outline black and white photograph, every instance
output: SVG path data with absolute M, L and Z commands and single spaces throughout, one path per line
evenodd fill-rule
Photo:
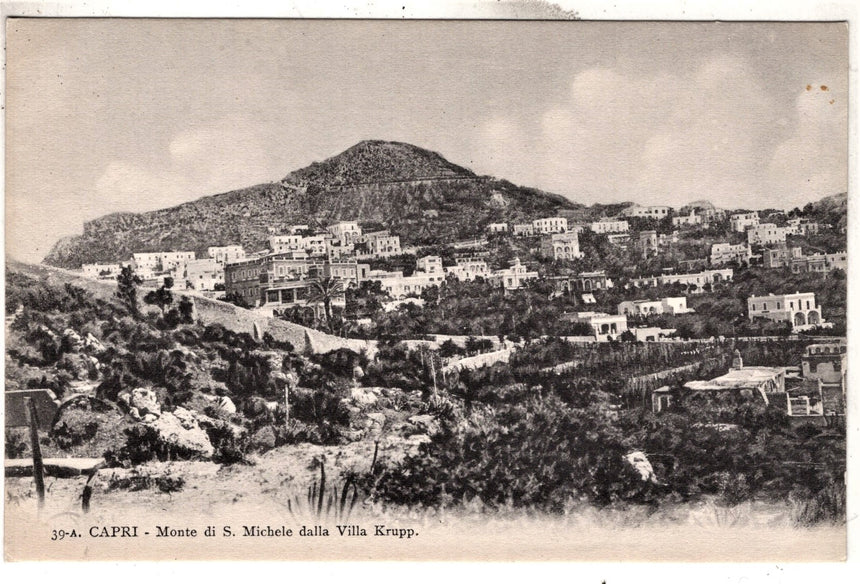
M 519 16 L 504 2 L 490 20 L 26 18 L 6 18 L 5 117 L 4 546 L 5 560 L 463 560 L 834 562 L 847 557 L 849 190 L 849 25 L 843 21 L 588 21 L 557 7 Z

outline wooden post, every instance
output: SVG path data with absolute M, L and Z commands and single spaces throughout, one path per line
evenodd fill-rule
M 38 507 L 41 509 L 44 505 L 45 494 L 43 461 L 40 448 L 38 432 L 38 421 L 37 412 L 35 404 L 31 398 L 25 397 L 24 399 L 28 414 L 29 420 L 31 446 L 33 461 L 33 473 L 38 500 Z

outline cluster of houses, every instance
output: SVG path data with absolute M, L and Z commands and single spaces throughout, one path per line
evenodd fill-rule
M 784 409 L 790 417 L 799 422 L 829 424 L 845 416 L 847 368 L 847 348 L 844 340 L 833 342 L 812 344 L 806 347 L 799 368 L 795 366 L 776 367 L 744 366 L 740 353 L 736 350 L 730 370 L 725 374 L 709 380 L 695 380 L 684 383 L 684 390 L 693 394 L 708 394 L 733 393 L 750 400 L 759 400 L 767 405 Z M 671 406 L 673 398 L 671 388 L 665 386 L 653 391 L 651 395 L 651 408 L 654 413 L 659 413 Z

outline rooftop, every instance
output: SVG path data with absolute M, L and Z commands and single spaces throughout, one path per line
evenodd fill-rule
M 785 374 L 785 368 L 780 367 L 776 368 L 772 367 L 744 367 L 740 369 L 733 369 L 724 375 L 707 381 L 703 380 L 691 381 L 685 384 L 686 388 L 698 391 L 709 391 L 731 389 L 756 389 L 763 383 L 781 374 Z

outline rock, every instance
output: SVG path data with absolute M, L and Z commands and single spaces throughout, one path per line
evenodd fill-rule
M 353 403 L 360 406 L 371 406 L 376 404 L 378 400 L 378 390 L 374 388 L 354 387 L 350 391 L 350 397 Z
M 432 435 L 440 431 L 440 425 L 434 416 L 427 414 L 416 415 L 407 419 L 418 431 L 420 433 Z
M 70 328 L 64 330 L 63 335 L 63 339 L 64 343 L 70 352 L 76 353 L 81 351 L 84 346 L 83 340 L 77 332 Z
M 624 456 L 624 460 L 639 474 L 642 481 L 658 483 L 658 481 L 651 464 L 644 453 L 640 451 L 633 451 Z
M 96 353 L 101 353 L 106 350 L 104 346 L 92 333 L 88 333 L 84 341 L 84 347 Z
M 141 419 L 147 414 L 151 414 L 157 417 L 162 414 L 161 408 L 158 402 L 156 394 L 152 389 L 146 388 L 136 388 L 129 392 L 123 392 L 119 394 L 118 399 L 129 407 L 130 413 L 135 416 L 131 411 L 136 410 L 139 417 L 135 419 Z
M 223 396 L 212 396 L 204 395 L 203 397 L 212 402 L 212 406 L 218 413 L 230 415 L 237 413 L 237 409 L 233 401 L 229 397 Z
M 207 433 L 199 426 L 195 414 L 178 406 L 174 412 L 164 412 L 155 420 L 147 424 L 158 432 L 160 439 L 167 444 L 183 451 L 184 455 L 196 456 L 205 459 L 211 458 L 214 450 Z

